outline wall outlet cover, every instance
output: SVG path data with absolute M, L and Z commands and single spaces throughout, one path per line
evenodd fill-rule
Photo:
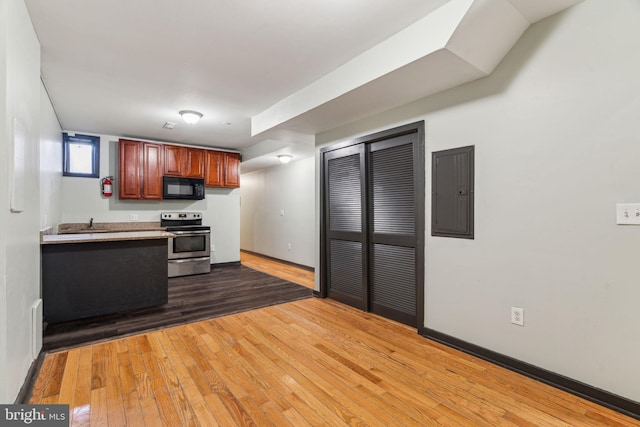
M 511 323 L 521 326 L 524 326 L 524 309 L 519 307 L 511 307 Z

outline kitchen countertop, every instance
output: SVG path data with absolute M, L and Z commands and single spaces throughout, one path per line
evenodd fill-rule
M 176 236 L 166 231 L 156 230 L 154 231 L 136 231 L 114 232 L 81 233 L 77 234 L 60 234 L 56 235 L 46 234 L 41 236 L 41 245 L 55 244 L 76 243 L 102 242 L 113 241 L 139 240 L 158 239 L 166 239 Z
M 58 234 L 74 234 L 98 232 L 104 233 L 107 232 L 119 232 L 142 231 L 164 231 L 166 228 L 161 226 L 159 221 L 154 222 L 96 222 L 91 224 L 91 228 L 89 223 L 63 223 L 58 225 Z

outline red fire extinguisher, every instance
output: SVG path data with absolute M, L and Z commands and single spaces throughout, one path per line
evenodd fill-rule
M 109 197 L 112 196 L 112 176 L 108 176 L 102 179 L 102 192 L 105 197 Z

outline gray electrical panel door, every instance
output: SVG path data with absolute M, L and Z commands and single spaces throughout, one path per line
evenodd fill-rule
M 474 239 L 474 146 L 456 148 L 432 153 L 432 235 L 437 236 Z
M 366 224 L 364 202 L 364 145 L 357 145 L 336 150 L 325 154 L 324 158 L 326 198 L 324 215 L 326 219 L 326 244 L 328 297 L 332 298 L 366 311 L 365 291 L 366 275 L 366 235 L 363 228 Z

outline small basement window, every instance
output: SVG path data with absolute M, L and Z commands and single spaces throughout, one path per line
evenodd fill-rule
M 95 178 L 99 178 L 99 164 L 100 138 L 96 136 L 78 135 L 71 136 L 63 132 L 63 176 L 69 176 Z

